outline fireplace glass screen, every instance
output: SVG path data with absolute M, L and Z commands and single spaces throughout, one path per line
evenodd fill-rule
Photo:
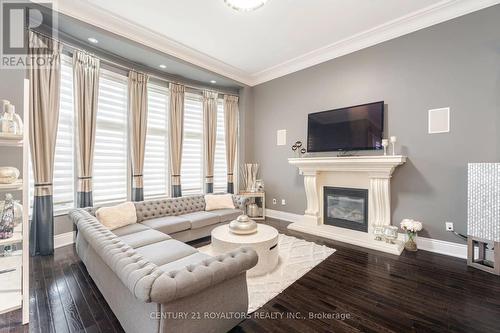
M 364 189 L 341 188 L 333 187 L 324 187 L 324 224 L 346 228 L 354 230 L 367 232 L 368 228 L 368 190 Z

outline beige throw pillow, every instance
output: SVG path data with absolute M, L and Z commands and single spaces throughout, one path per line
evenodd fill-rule
M 126 202 L 121 204 L 113 206 L 107 207 L 103 207 L 99 208 L 96 212 L 96 216 L 100 223 L 107 227 L 110 231 L 127 225 L 133 224 L 137 222 L 137 218 L 136 211 L 134 203 L 130 202 Z
M 205 194 L 205 201 L 206 205 L 205 210 L 208 211 L 220 209 L 233 209 L 235 208 L 233 200 L 231 194 L 215 195 L 211 194 L 207 194 L 206 196 Z

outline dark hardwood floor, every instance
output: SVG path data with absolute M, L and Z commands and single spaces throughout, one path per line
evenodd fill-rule
M 496 332 L 500 332 L 500 277 L 467 267 L 464 260 L 422 251 L 415 253 L 403 253 L 400 257 L 314 237 L 287 231 L 283 222 L 267 220 L 282 232 L 336 248 L 336 252 L 236 327 L 232 332 Z M 121 332 L 122 328 L 85 269 L 72 246 L 56 249 L 54 256 L 31 258 L 30 332 Z M 28 331 L 28 327 L 20 325 L 20 310 L 0 317 L 0 333 Z M 199 246 L 209 243 L 207 238 L 192 245 Z

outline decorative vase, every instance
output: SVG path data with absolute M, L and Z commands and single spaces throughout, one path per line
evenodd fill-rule
M 252 220 L 246 215 L 240 215 L 237 219 L 230 222 L 229 225 L 229 229 L 232 233 L 237 234 L 251 234 L 256 232 L 257 230 L 257 226 L 256 222 Z
M 407 232 L 407 240 L 404 246 L 407 251 L 409 251 L 416 252 L 418 249 L 416 241 L 417 233 L 415 232 Z
M 12 237 L 14 229 L 16 225 L 22 222 L 22 207 L 19 203 L 15 201 L 10 193 L 5 194 L 5 201 L 0 203 L 0 208 L 2 208 L 0 211 L 0 239 L 7 239 Z
M 258 173 L 259 168 L 259 164 L 253 163 L 248 163 L 243 165 L 243 170 L 242 174 L 245 185 L 245 191 L 248 192 L 255 192 L 257 191 L 256 186 L 256 180 Z
M 247 207 L 247 212 L 249 217 L 259 217 L 260 215 L 260 211 L 259 206 L 255 203 L 250 203 Z
M 8 101 L 2 100 L 3 108 L 3 113 L 0 119 L 0 130 L 2 133 L 13 134 L 23 134 L 23 124 L 22 120 L 18 114 L 16 114 L 14 105 L 10 105 Z

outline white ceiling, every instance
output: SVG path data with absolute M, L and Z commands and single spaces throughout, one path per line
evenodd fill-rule
M 60 0 L 59 5 L 61 12 L 141 42 L 182 59 L 249 85 L 254 85 L 405 34 L 500 2 L 495 0 L 295 0 L 269 0 L 265 6 L 253 12 L 238 12 L 228 7 L 223 0 L 80 0 Z

